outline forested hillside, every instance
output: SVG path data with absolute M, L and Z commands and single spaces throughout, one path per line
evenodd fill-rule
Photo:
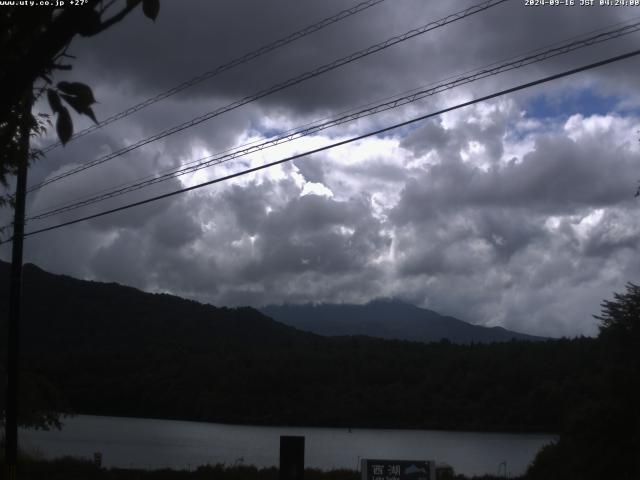
M 428 344 L 357 337 L 324 338 L 282 325 L 249 308 L 234 309 L 218 308 L 166 295 L 150 294 L 119 285 L 83 281 L 44 272 L 32 265 L 25 268 L 25 316 L 23 324 L 23 367 L 34 386 L 38 379 L 45 381 L 47 395 L 58 399 L 62 408 L 73 412 L 215 421 L 222 422 L 495 430 L 558 431 L 565 415 L 596 388 L 598 365 L 595 339 L 585 339 L 532 342 L 513 341 L 494 345 L 454 345 L 448 342 Z M 2 306 L 6 308 L 6 285 L 0 283 Z M 37 390 L 25 404 L 36 404 Z

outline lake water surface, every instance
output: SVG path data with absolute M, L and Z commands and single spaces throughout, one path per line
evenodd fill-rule
M 434 460 L 452 465 L 456 472 L 471 475 L 497 473 L 500 463 L 507 462 L 507 469 L 513 475 L 521 475 L 542 446 L 555 440 L 555 436 L 539 434 L 519 434 L 410 430 L 340 429 L 333 428 L 244 426 L 165 420 L 80 415 L 65 419 L 62 431 L 43 431 L 21 430 L 20 435 L 21 446 L 36 450 L 47 458 L 66 455 L 92 457 L 94 452 L 102 452 L 104 467 L 112 467 L 156 469 L 168 467 L 176 469 L 194 469 L 200 465 L 222 463 L 229 465 L 237 463 L 262 467 L 278 465 L 280 435 L 305 435 L 305 466 L 327 470 L 335 468 L 359 469 L 359 458 Z

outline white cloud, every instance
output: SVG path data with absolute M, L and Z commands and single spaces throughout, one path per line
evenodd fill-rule
M 54 271 L 175 293 L 219 304 L 259 304 L 271 301 L 366 301 L 379 296 L 397 296 L 467 320 L 545 335 L 595 333 L 590 315 L 598 311 L 601 300 L 640 275 L 640 223 L 633 194 L 637 185 L 640 119 L 622 106 L 637 104 L 637 62 L 595 71 L 541 88 L 469 107 L 393 132 L 363 140 L 141 208 L 28 239 L 26 258 Z M 238 146 L 381 98 L 539 47 L 531 43 L 544 30 L 550 43 L 627 17 L 620 9 L 564 9 L 525 9 L 514 1 L 413 40 L 170 137 L 86 172 L 78 182 L 60 182 L 32 196 L 30 209 L 44 209 L 69 198 L 151 174 Z M 253 2 L 249 19 L 240 4 L 198 2 L 188 10 L 168 3 L 155 26 L 133 17 L 101 36 L 78 43 L 72 53 L 79 55 L 74 75 L 92 85 L 101 102 L 96 111 L 100 119 L 280 35 L 344 8 L 340 2 L 291 3 L 286 12 L 264 2 Z M 369 44 L 469 5 L 413 1 L 384 3 L 342 24 L 218 77 L 56 151 L 29 171 L 33 182 L 214 109 Z M 89 209 L 84 213 L 207 181 L 309 150 L 510 86 L 616 53 L 629 38 L 465 86 L 406 107 L 267 149 Z M 561 102 L 575 88 L 610 93 L 614 85 L 618 110 L 599 115 L 567 110 L 557 118 L 535 118 L 530 111 L 532 98 L 544 93 Z M 74 215 L 54 217 L 48 225 Z M 246 19 L 240 26 L 227 18 Z

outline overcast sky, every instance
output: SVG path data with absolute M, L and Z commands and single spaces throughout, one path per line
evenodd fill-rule
M 174 294 L 218 305 L 263 305 L 272 303 L 327 302 L 363 303 L 379 297 L 394 297 L 478 324 L 550 336 L 595 334 L 599 303 L 630 281 L 640 282 L 640 206 L 634 196 L 640 177 L 639 144 L 640 116 L 640 59 L 636 58 L 468 107 L 404 128 L 155 203 L 28 238 L 24 259 L 52 272 Z M 30 194 L 27 207 L 30 213 L 212 154 L 465 72 L 639 16 L 639 7 L 524 6 L 524 0 L 511 1 L 425 34 L 151 144 Z M 73 40 L 74 71 L 62 78 L 91 84 L 98 102 L 94 110 L 100 120 L 280 37 L 354 5 L 357 1 L 164 0 L 155 25 L 137 11 L 98 38 Z M 473 5 L 472 1 L 388 0 L 357 15 L 207 81 L 48 154 L 30 170 L 30 185 L 375 43 Z M 547 75 L 639 48 L 640 34 L 635 34 L 461 87 L 396 110 L 338 127 L 85 209 L 28 224 L 27 231 L 203 181 L 361 134 Z M 11 220 L 8 210 L 1 211 L 2 224 Z M 9 248 L 3 245 L 0 258 L 9 259 Z M 54 140 L 52 135 L 37 141 L 43 146 Z M 76 118 L 76 130 L 90 123 Z

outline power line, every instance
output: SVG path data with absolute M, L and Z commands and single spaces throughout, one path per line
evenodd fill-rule
M 612 28 L 621 26 L 620 31 L 633 26 L 632 23 L 640 20 L 640 15 L 630 19 L 605 26 L 549 44 L 498 60 L 477 68 L 454 74 L 441 79 L 396 95 L 388 96 L 369 103 L 348 109 L 333 116 L 320 119 L 284 131 L 277 137 L 271 137 L 268 142 L 274 141 L 280 137 L 291 134 L 299 130 L 347 115 L 389 100 L 395 99 L 400 95 L 406 96 L 442 82 L 480 71 L 523 56 L 546 51 L 570 41 L 587 41 L 589 35 L 594 35 Z M 261 143 L 268 143 L 259 139 L 221 151 L 216 154 L 204 157 L 187 162 L 178 167 L 163 171 L 158 174 L 152 174 L 147 176 L 99 190 L 94 193 L 83 195 L 54 205 L 53 209 L 92 200 L 101 194 L 118 196 L 120 191 L 130 187 L 135 187 L 144 182 L 155 183 L 159 181 L 163 181 L 166 176 L 173 174 L 180 177 L 183 168 L 189 165 L 197 164 L 207 168 L 202 162 L 208 163 L 213 157 L 236 151 L 241 148 Z M 41 215 L 38 213 L 30 218 L 35 219 Z M 621 36 L 631 32 L 620 32 Z
M 640 54 L 640 49 L 630 52 L 539 79 L 453 106 L 364 134 L 301 153 L 222 177 L 178 190 L 121 206 L 94 214 L 33 231 L 24 234 L 25 237 L 49 231 L 136 207 L 207 186 L 235 178 L 300 158 L 341 146 L 402 127 L 452 111 L 508 94 L 575 74 L 636 56 Z M 9 242 L 10 238 L 0 243 L 1 244 Z
M 369 8 L 386 0 L 367 0 L 352 7 L 304 28 L 264 46 L 258 48 L 213 69 L 205 72 L 182 83 L 107 118 L 99 123 L 86 128 L 78 132 L 71 137 L 70 141 L 74 140 L 128 116 L 149 106 L 233 68 L 282 47 Z M 41 152 L 46 153 L 62 145 L 59 141 L 46 146 Z
M 624 36 L 640 30 L 640 22 L 619 27 L 619 28 L 578 40 L 535 54 L 527 56 L 489 68 L 481 69 L 469 75 L 463 75 L 450 82 L 437 85 L 428 89 L 414 90 L 409 94 L 326 121 L 291 130 L 273 139 L 236 148 L 229 151 L 210 155 L 188 163 L 176 169 L 172 169 L 158 176 L 147 177 L 126 185 L 98 193 L 81 200 L 29 216 L 27 220 L 40 220 L 58 214 L 67 212 L 128 193 L 215 165 L 220 164 L 268 148 L 319 132 L 326 129 L 408 104 L 462 85 L 539 62 L 583 48 Z
M 384 41 L 364 49 L 272 86 L 259 92 L 200 116 L 147 138 L 133 144 L 46 180 L 29 188 L 28 193 L 35 191 L 49 184 L 106 162 L 143 146 L 194 126 L 208 120 L 279 91 L 297 84 L 342 66 L 410 39 L 417 36 L 496 6 L 509 0 L 488 0 L 420 27 L 390 38 Z

